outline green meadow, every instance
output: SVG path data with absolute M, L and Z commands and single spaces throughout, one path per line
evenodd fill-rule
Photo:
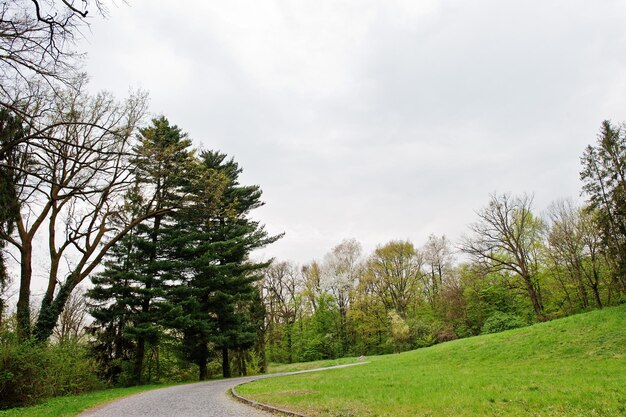
M 347 368 L 256 381 L 239 387 L 237 392 L 255 400 L 315 416 L 343 416 L 445 417 L 464 416 L 609 417 L 626 416 L 626 304 L 500 333 L 458 340 L 404 353 L 368 358 L 368 364 Z
M 86 410 L 112 401 L 117 399 L 149 390 L 163 388 L 169 385 L 143 385 L 141 386 L 122 388 L 115 388 L 95 391 L 73 396 L 65 396 L 48 399 L 36 405 L 16 408 L 0 411 L 0 417 L 66 417 L 75 416 Z

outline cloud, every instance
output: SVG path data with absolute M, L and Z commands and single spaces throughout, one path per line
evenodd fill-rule
M 261 185 L 267 205 L 255 214 L 273 233 L 286 232 L 285 238 L 265 253 L 302 262 L 320 257 L 343 238 L 355 236 L 367 249 L 392 238 L 410 238 L 420 246 L 431 232 L 458 238 L 491 191 L 535 192 L 538 210 L 557 197 L 579 195 L 578 159 L 585 145 L 592 142 L 602 119 L 622 120 L 626 101 L 625 46 L 626 3 L 617 0 L 595 3 L 582 1 L 408 0 L 382 2 L 367 0 L 187 2 L 134 0 L 130 5 L 113 9 L 109 20 L 94 22 L 87 50 L 94 88 L 106 88 L 122 94 L 132 85 L 150 90 L 153 111 L 167 116 L 204 147 L 219 149 L 235 157 L 244 169 L 244 181 Z

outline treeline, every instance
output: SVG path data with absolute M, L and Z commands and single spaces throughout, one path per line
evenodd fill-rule
M 588 204 L 579 207 L 570 200 L 556 200 L 542 214 L 533 207 L 533 197 L 527 195 L 493 194 L 485 207 L 476 212 L 477 218 L 460 242 L 452 242 L 445 237 L 432 235 L 419 247 L 408 241 L 392 241 L 378 246 L 372 253 L 365 254 L 356 240 L 346 240 L 334 247 L 322 260 L 299 266 L 289 262 L 276 262 L 267 269 L 260 285 L 267 314 L 265 326 L 268 359 L 272 361 L 287 362 L 396 352 L 469 336 L 500 331 L 626 301 L 626 127 L 604 122 L 596 144 L 587 148 L 582 157 L 581 179 Z

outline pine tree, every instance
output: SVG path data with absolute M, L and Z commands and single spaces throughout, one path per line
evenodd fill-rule
M 178 271 L 184 271 L 182 281 L 170 289 L 169 302 L 177 307 L 172 307 L 173 324 L 185 334 L 185 352 L 188 359 L 193 360 L 200 367 L 200 379 L 206 378 L 206 362 L 210 354 L 207 346 L 210 341 L 221 351 L 224 377 L 230 376 L 229 349 L 246 349 L 255 345 L 258 331 L 257 327 L 246 312 L 248 304 L 254 299 L 255 289 L 253 283 L 260 279 L 258 271 L 267 266 L 268 262 L 254 262 L 249 259 L 250 252 L 277 240 L 281 236 L 269 236 L 259 223 L 248 218 L 250 211 L 261 206 L 261 189 L 257 186 L 242 186 L 237 182 L 241 170 L 237 163 L 218 152 L 206 151 L 199 156 L 208 178 L 214 178 L 208 184 L 214 188 L 217 181 L 221 182 L 222 191 L 217 199 L 208 198 L 207 188 L 197 187 L 196 192 L 197 198 L 195 204 L 177 213 L 178 227 L 167 240 L 177 262 L 171 266 Z
M 115 247 L 105 270 L 95 281 L 96 286 L 89 294 L 100 303 L 100 307 L 93 310 L 92 314 L 99 319 L 102 328 L 111 327 L 113 338 L 121 343 L 125 340 L 131 340 L 134 352 L 130 354 L 121 354 L 123 360 L 133 360 L 132 381 L 136 384 L 141 384 L 147 345 L 157 346 L 163 331 L 161 302 L 167 278 L 164 274 L 163 263 L 167 264 L 166 254 L 167 250 L 163 245 L 162 236 L 168 228 L 175 228 L 174 209 L 137 226 L 130 236 Z M 127 215 L 166 207 L 181 208 L 186 204 L 186 189 L 197 165 L 191 143 L 177 126 L 171 126 L 166 118 L 152 119 L 152 125 L 140 130 L 139 143 L 135 149 L 136 157 L 134 161 L 136 178 L 134 193 L 128 195 Z M 123 329 L 115 328 L 116 323 L 123 324 Z M 107 308 L 108 303 L 121 308 Z

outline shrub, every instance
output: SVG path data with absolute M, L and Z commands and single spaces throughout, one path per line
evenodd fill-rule
M 51 345 L 31 342 L 19 343 L 12 338 L 2 340 L 0 347 L 0 408 L 32 404 L 44 398 L 62 395 L 75 394 L 100 388 L 103 384 L 96 376 L 95 367 L 92 361 L 87 358 L 85 348 L 77 343 L 73 342 Z
M 527 324 L 523 319 L 518 316 L 510 314 L 500 312 L 496 312 L 486 320 L 483 326 L 481 334 L 495 333 L 507 330 L 526 326 Z

